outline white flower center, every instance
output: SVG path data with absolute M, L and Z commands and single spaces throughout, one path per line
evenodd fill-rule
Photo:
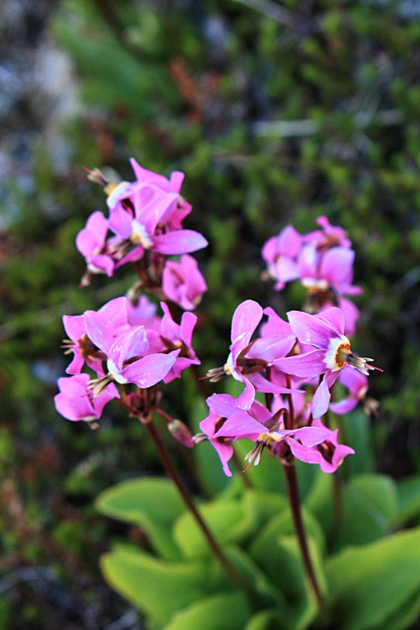
M 350 343 L 347 337 L 343 335 L 339 337 L 333 338 L 330 341 L 328 349 L 325 354 L 324 361 L 329 370 L 333 371 L 337 371 L 342 369 L 346 363 L 347 359 L 350 354 Z
M 115 363 L 111 360 L 107 360 L 107 365 L 109 373 L 116 382 L 120 384 L 127 384 L 128 380 L 123 376 L 122 375 L 119 370 Z
M 151 249 L 153 242 L 147 232 L 145 226 L 135 220 L 132 223 L 132 232 L 130 236 L 130 241 L 135 244 L 140 244 L 146 249 Z

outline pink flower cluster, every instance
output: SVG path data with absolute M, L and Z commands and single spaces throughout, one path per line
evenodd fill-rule
M 256 301 L 248 300 L 238 306 L 232 318 L 230 353 L 224 366 L 209 371 L 209 379 L 215 381 L 229 375 L 242 383 L 244 389 L 237 399 L 225 394 L 216 394 L 207 399 L 210 413 L 200 424 L 202 433 L 195 437 L 196 442 L 208 439 L 217 450 L 226 474 L 231 475 L 227 464 L 233 453 L 232 443 L 245 437 L 256 444 L 248 455 L 249 462 L 258 463 L 263 449 L 268 448 L 273 455 L 286 461 L 290 455 L 309 463 L 318 463 L 325 472 L 334 472 L 345 456 L 354 451 L 349 447 L 337 443 L 337 433 L 322 424 L 321 419 L 331 406 L 338 413 L 344 413 L 354 408 L 365 395 L 369 371 L 374 369 L 369 358 L 362 358 L 352 352 L 349 339 L 344 335 L 345 320 L 343 311 L 337 307 L 330 307 L 315 315 L 294 311 L 288 312 L 288 322 L 284 321 L 270 307 L 264 310 Z M 340 376 L 350 395 L 339 403 L 330 403 L 330 390 Z M 256 339 L 251 340 L 264 315 L 268 317 Z M 257 393 L 264 394 L 265 406 L 258 400 Z
M 57 411 L 67 419 L 92 421 L 100 417 L 106 403 L 113 399 L 122 397 L 117 386 L 124 388 L 133 385 L 142 390 L 150 388 L 163 380 L 165 384 L 178 377 L 191 365 L 200 363 L 192 347 L 192 335 L 197 319 L 194 313 L 184 312 L 179 325 L 174 321 L 166 304 L 162 302 L 163 317 L 157 317 L 155 308 L 146 297 L 141 298 L 135 308 L 125 296 L 110 301 L 97 311 L 86 311 L 82 316 L 64 316 L 63 321 L 68 338 L 65 342 L 66 352 L 74 355 L 66 371 L 71 376 L 59 379 L 60 393 L 54 398 Z M 95 373 L 93 377 L 81 371 L 85 365 Z
M 355 254 L 343 228 L 330 225 L 326 216 L 321 216 L 316 220 L 321 229 L 302 235 L 291 226 L 284 228 L 278 236 L 272 237 L 263 246 L 262 255 L 268 266 L 269 276 L 276 281 L 275 288 L 282 291 L 286 284 L 294 280 L 299 280 L 308 289 L 308 297 L 305 310 L 314 313 L 334 305 L 339 306 L 344 314 L 346 335 L 354 336 L 359 312 L 353 302 L 345 297 L 357 295 L 363 291 L 360 287 L 353 285 L 353 266 Z
M 250 440 L 254 445 L 246 457 L 249 465 L 258 463 L 264 450 L 288 464 L 294 458 L 319 465 L 324 472 L 333 472 L 353 449 L 338 442 L 337 432 L 320 422 L 330 409 L 338 414 L 348 413 L 361 401 L 369 411 L 375 410 L 375 403 L 366 397 L 368 376 L 373 367 L 369 358 L 363 358 L 352 352 L 349 338 L 354 332 L 358 310 L 344 295 L 356 295 L 362 290 L 352 284 L 354 253 L 343 229 L 331 225 L 326 217 L 318 217 L 319 229 L 303 236 L 290 226 L 264 244 L 263 255 L 279 290 L 288 282 L 298 279 L 309 289 L 305 312 L 290 311 L 286 322 L 271 307 L 264 309 L 255 301 L 248 300 L 239 305 L 233 315 L 229 353 L 224 365 L 209 371 L 208 379 L 214 383 L 230 375 L 243 386 L 238 399 L 226 394 L 215 394 L 207 398 L 209 414 L 200 424 L 201 433 L 194 437 L 181 421 L 173 419 L 158 406 L 161 394 L 155 386 L 179 378 L 184 370 L 200 363 L 192 346 L 192 336 L 198 317 L 192 313 L 207 287 L 195 260 L 188 254 L 208 245 L 202 234 L 182 227 L 182 223 L 192 208 L 180 194 L 184 174 L 175 171 L 169 179 L 145 169 L 131 159 L 136 181 L 110 185 L 99 171 L 91 172 L 91 179 L 102 184 L 108 196 L 109 217 L 94 211 L 75 241 L 87 262 L 86 285 L 91 274 L 102 273 L 111 276 L 116 268 L 131 262 L 138 277 L 132 299 L 120 297 L 110 301 L 97 311 L 89 310 L 79 316 L 64 316 L 63 321 L 67 336 L 64 347 L 72 359 L 66 370 L 68 376 L 58 380 L 60 392 L 55 397 L 56 410 L 71 421 L 85 420 L 95 425 L 109 400 L 118 399 L 131 415 L 149 423 L 155 410 L 166 418 L 171 435 L 189 447 L 204 440 L 210 441 L 217 451 L 226 474 L 231 475 L 228 464 L 233 454 L 233 443 L 240 439 Z M 138 297 L 138 288 L 159 295 L 162 315 L 158 317 L 156 307 L 145 295 Z M 331 402 L 331 389 L 338 380 L 347 393 L 342 400 Z M 173 318 L 170 301 L 185 311 L 177 320 Z M 168 256 L 180 256 L 177 261 Z
M 88 284 L 92 274 L 101 273 L 111 277 L 116 269 L 128 263 L 135 263 L 147 257 L 142 269 L 138 271 L 141 280 L 145 286 L 163 291 L 162 297 L 168 298 L 187 310 L 193 310 L 207 287 L 194 259 L 187 255 L 207 246 L 207 241 L 200 233 L 182 227 L 183 220 L 192 210 L 191 205 L 181 196 L 180 191 L 184 176 L 181 172 L 173 172 L 170 179 L 142 167 L 132 158 L 131 164 L 137 179 L 133 182 L 121 182 L 117 185 L 109 184 L 99 171 L 91 172 L 91 179 L 103 185 L 107 194 L 108 218 L 100 211 L 94 212 L 76 238 L 76 246 L 86 260 L 88 270 L 81 284 Z M 182 255 L 180 262 L 166 260 L 168 256 Z

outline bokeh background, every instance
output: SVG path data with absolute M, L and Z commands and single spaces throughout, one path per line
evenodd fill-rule
M 168 175 L 175 169 L 186 171 L 183 193 L 195 208 L 185 227 L 202 231 L 211 245 L 197 256 L 210 288 L 198 311 L 197 351 L 209 368 L 226 359 L 231 316 L 239 301 L 250 297 L 281 312 L 302 305 L 302 291 L 293 285 L 276 294 L 270 282 L 262 282 L 262 243 L 289 223 L 304 232 L 315 228 L 314 219 L 321 214 L 347 229 L 356 251 L 355 282 L 366 290 L 357 300 L 362 312 L 355 347 L 362 355 L 372 356 L 385 373 L 371 379 L 371 395 L 381 401 L 380 413 L 371 423 L 377 470 L 399 478 L 420 469 L 420 0 L 2 0 L 0 10 L 0 629 L 57 630 L 118 630 L 142 628 L 141 617 L 103 582 L 97 557 L 122 535 L 141 544 L 141 531 L 105 519 L 94 510 L 93 497 L 113 483 L 138 475 L 163 472 L 138 426 L 110 405 L 98 431 L 62 420 L 55 411 L 52 400 L 67 363 L 61 352 L 62 314 L 79 314 L 125 292 L 133 280 L 128 274 L 96 278 L 89 288 L 78 288 L 85 266 L 73 240 L 93 210 L 106 210 L 103 192 L 87 181 L 83 167 L 111 167 L 125 179 L 133 179 L 127 158 L 133 156 L 145 167 Z M 182 418 L 188 399 L 180 383 L 168 390 L 168 401 Z

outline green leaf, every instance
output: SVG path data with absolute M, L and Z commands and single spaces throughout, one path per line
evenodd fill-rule
M 166 479 L 150 478 L 144 478 L 123 482 L 103 492 L 97 499 L 95 505 L 100 512 L 121 521 L 138 525 L 145 531 L 153 547 L 157 552 L 170 559 L 176 559 L 180 557 L 180 552 L 170 535 L 172 526 L 176 519 L 184 512 L 185 508 L 183 503 L 171 481 Z
M 366 546 L 346 549 L 327 563 L 327 576 L 330 587 L 330 602 L 333 608 L 335 622 L 341 630 L 382 630 L 389 619 L 390 622 L 407 609 L 417 605 L 420 594 L 420 528 L 411 531 L 399 533 Z M 402 629 L 406 626 L 397 626 Z
M 395 483 L 392 479 L 384 475 L 362 475 L 351 479 L 349 484 L 344 486 L 342 496 L 342 516 L 334 543 L 334 548 L 338 549 L 344 546 L 366 544 L 384 536 L 390 533 L 398 511 L 397 493 Z
M 420 516 L 420 477 L 419 473 L 404 479 L 397 482 L 398 499 L 399 507 L 399 512 L 396 520 L 396 524 L 400 524 L 405 523 L 419 516 Z
M 344 546 L 366 544 L 384 536 L 390 532 L 397 516 L 398 510 L 397 492 L 395 482 L 387 476 L 368 474 L 354 477 L 347 483 L 338 478 L 339 483 L 338 488 L 334 488 L 337 478 L 332 475 L 321 474 L 314 485 L 305 505 L 318 519 L 327 537 L 335 536 L 332 541 L 335 551 Z M 338 513 L 338 522 L 335 526 L 335 513 Z M 333 504 L 337 500 L 337 512 Z
M 174 613 L 183 609 L 206 596 L 215 588 L 204 565 L 200 563 L 173 563 L 154 558 L 144 552 L 123 550 L 119 550 L 101 556 L 101 567 L 104 575 L 109 584 L 124 597 L 137 606 L 157 625 L 167 624 Z
M 199 511 L 207 525 L 219 544 L 224 544 L 230 542 L 240 542 L 252 531 L 255 523 L 255 516 L 247 510 L 242 502 L 238 500 L 220 500 L 200 506 Z M 200 558 L 208 556 L 211 552 L 208 544 L 191 513 L 185 513 L 176 521 L 173 531 L 174 537 L 185 558 Z
M 254 614 L 245 627 L 244 630 L 289 630 L 285 625 L 285 621 L 283 615 L 277 610 L 265 610 Z
M 164 630 L 242 630 L 249 616 L 250 612 L 248 604 L 244 594 L 239 593 L 213 595 L 193 604 L 184 610 L 174 615 L 171 621 L 165 626 Z
M 315 599 L 305 573 L 300 549 L 294 533 L 294 528 L 289 509 L 272 518 L 250 548 L 250 553 L 257 563 L 262 566 L 269 580 L 285 595 L 288 605 L 283 615 L 286 622 L 287 630 L 303 630 L 316 616 L 318 609 Z M 326 588 L 321 550 L 323 546 L 323 534 L 317 522 L 308 512 L 303 510 L 303 518 L 314 569 L 322 591 Z
M 345 458 L 342 468 L 346 475 L 351 477 L 358 474 L 372 473 L 375 468 L 374 458 L 371 437 L 371 431 L 370 420 L 363 409 L 357 409 L 351 413 L 345 415 L 340 418 L 340 422 L 342 425 L 340 432 L 341 438 L 345 444 L 354 448 L 355 454 Z

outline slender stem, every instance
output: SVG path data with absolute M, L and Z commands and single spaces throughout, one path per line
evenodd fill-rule
M 283 465 L 287 483 L 288 493 L 291 509 L 294 525 L 299 544 L 306 573 L 308 577 L 319 607 L 322 616 L 325 622 L 328 616 L 324 598 L 319 587 L 310 556 L 307 541 L 306 534 L 302 517 L 297 477 L 294 463 Z
M 171 460 L 157 429 L 151 421 L 144 424 L 158 452 L 164 466 L 168 474 L 175 484 L 186 506 L 190 511 L 196 522 L 202 532 L 215 556 L 219 561 L 226 574 L 242 589 L 248 591 L 249 587 L 245 581 L 232 565 L 225 555 L 197 509 L 177 470 L 174 466 Z

